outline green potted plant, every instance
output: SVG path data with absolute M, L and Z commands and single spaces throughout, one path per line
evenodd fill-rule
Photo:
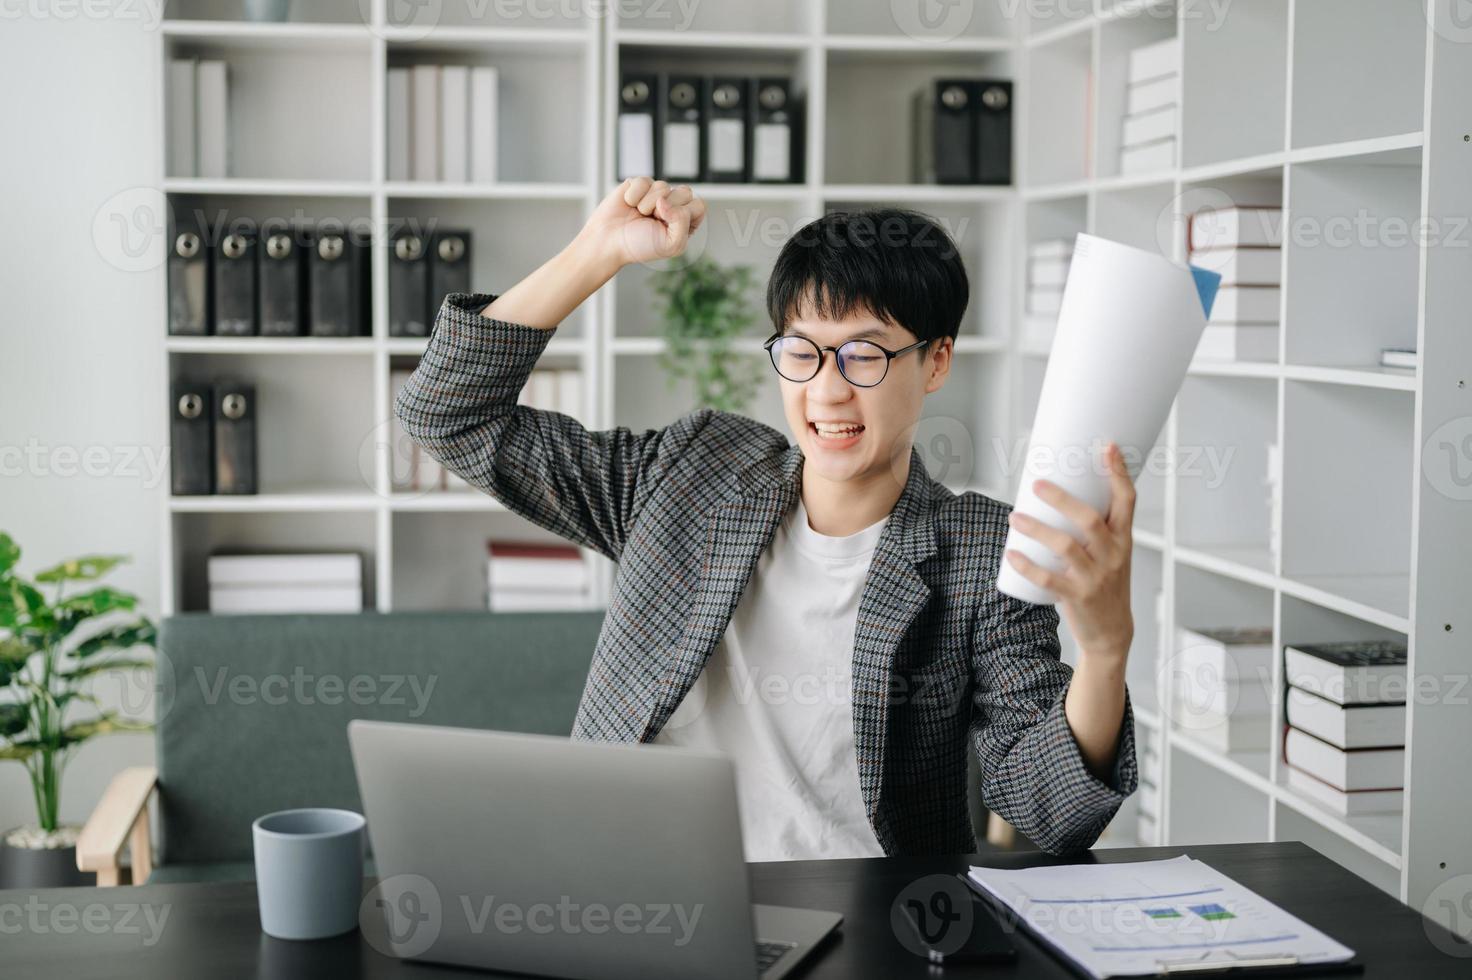
M 108 732 L 148 730 L 149 723 L 128 720 L 107 709 L 88 688 L 99 676 L 111 671 L 152 667 L 153 660 L 136 658 L 136 647 L 153 648 L 156 628 L 148 619 L 135 614 L 137 597 L 104 585 L 92 585 L 126 559 L 114 556 L 87 556 L 66 561 L 37 573 L 31 582 L 17 572 L 20 549 L 9 535 L 0 531 L 0 759 L 24 764 L 33 789 L 37 823 L 7 831 L 0 849 L 0 887 L 40 887 L 84 883 L 87 877 L 76 869 L 75 843 L 79 828 L 58 823 L 61 775 L 73 752 L 90 737 Z
M 651 285 L 663 302 L 663 335 L 667 345 L 658 360 L 673 387 L 681 378 L 692 381 L 698 406 L 734 412 L 743 412 L 757 392 L 763 366 L 761 359 L 733 349 L 733 342 L 748 335 L 755 318 L 749 295 L 753 282 L 752 268 L 742 265 L 724 267 L 705 254 L 685 265 L 654 272 Z

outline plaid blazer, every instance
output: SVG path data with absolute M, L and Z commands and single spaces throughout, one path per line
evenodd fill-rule
M 698 410 L 661 429 L 589 431 L 568 415 L 516 405 L 519 393 L 553 332 L 478 315 L 495 296 L 457 293 L 445 299 L 421 363 L 395 398 L 395 414 L 409 437 L 448 467 L 523 517 L 617 562 L 614 586 L 574 725 L 576 738 L 632 742 L 653 740 L 691 687 L 720 639 L 763 551 L 799 492 L 802 455 L 782 433 L 741 415 Z M 1008 506 L 977 493 L 956 494 L 933 481 L 913 450 L 908 480 L 876 546 L 860 602 L 852 656 L 852 709 L 859 782 L 871 827 L 886 855 L 973 851 L 976 847 L 967 807 L 967 745 L 979 755 L 982 801 L 1049 852 L 1064 853 L 1089 847 L 1136 784 L 1133 720 L 1128 699 L 1115 768 L 1107 784 L 1088 772 L 1062 708 L 1072 670 L 1060 661 L 1056 610 L 1005 597 L 993 587 L 1007 530 Z

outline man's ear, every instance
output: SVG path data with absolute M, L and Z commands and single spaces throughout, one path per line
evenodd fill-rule
M 927 349 L 927 375 L 924 393 L 929 394 L 939 390 L 944 385 L 951 367 L 954 350 L 954 339 L 949 337 L 941 337 L 931 342 Z

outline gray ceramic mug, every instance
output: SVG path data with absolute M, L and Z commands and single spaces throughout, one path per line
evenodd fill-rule
M 358 923 L 358 910 L 362 896 L 365 817 L 353 811 L 325 808 L 303 808 L 276 812 L 258 818 L 252 826 L 259 909 L 263 932 L 275 938 L 297 940 L 325 938 L 352 930 Z

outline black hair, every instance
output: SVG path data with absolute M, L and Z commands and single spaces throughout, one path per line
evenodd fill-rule
M 784 334 L 793 319 L 805 312 L 833 321 L 866 312 L 885 322 L 907 328 L 920 340 L 956 337 L 969 300 L 968 278 L 955 241 L 933 218 L 908 209 L 874 208 L 855 211 L 833 211 L 803 226 L 784 245 L 774 265 L 767 288 L 766 307 L 775 331 Z

